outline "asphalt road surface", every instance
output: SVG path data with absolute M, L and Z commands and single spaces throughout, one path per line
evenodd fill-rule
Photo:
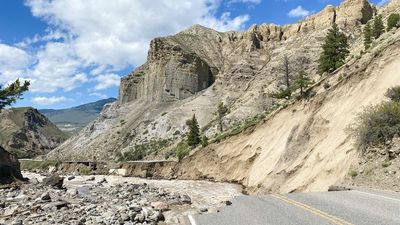
M 320 225 L 331 224 L 352 224 L 379 225 L 400 224 L 400 193 L 374 191 L 356 190 L 350 191 L 327 192 L 321 193 L 296 193 L 284 195 L 252 196 L 241 196 L 233 199 L 232 205 L 223 207 L 219 213 L 212 214 L 190 215 L 189 219 L 192 225 L 267 225 L 272 224 L 287 225 L 307 225 L 316 224 Z

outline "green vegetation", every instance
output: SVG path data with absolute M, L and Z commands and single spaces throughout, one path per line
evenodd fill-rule
M 208 146 L 209 143 L 208 140 L 207 136 L 203 135 L 205 136 L 202 136 L 201 143 L 202 147 L 204 147 Z
M 46 170 L 51 166 L 57 167 L 59 164 L 59 162 L 58 161 L 46 160 L 42 161 L 28 160 L 21 160 L 21 168 L 22 170 L 31 171 L 37 169 L 42 170 Z
M 371 24 L 368 22 L 365 26 L 363 31 L 364 39 L 364 46 L 365 50 L 369 49 L 372 43 L 372 31 Z
M 380 104 L 371 106 L 367 108 L 361 113 L 357 116 L 357 123 L 352 131 L 355 136 L 357 140 L 357 143 L 360 147 L 362 151 L 366 151 L 367 147 L 384 145 L 387 141 L 391 141 L 395 135 L 400 135 L 400 103 L 397 99 L 399 98 L 398 93 L 399 87 L 397 86 L 388 90 L 389 98 L 394 99 L 393 101 L 384 102 Z M 396 93 L 391 91 L 396 90 Z
M 201 143 L 200 135 L 200 131 L 199 126 L 194 113 L 192 119 L 186 121 L 186 125 L 187 124 L 189 128 L 189 132 L 187 138 L 187 144 L 192 147 L 194 147 Z
M 8 106 L 14 103 L 19 99 L 21 98 L 22 94 L 28 90 L 30 83 L 29 81 L 25 81 L 22 85 L 18 79 L 16 81 L 5 88 L 0 87 L 0 110 L 7 106 Z
M 385 27 L 383 22 L 382 17 L 383 16 L 379 15 L 375 17 L 373 21 L 372 32 L 372 36 L 376 39 L 378 39 L 385 31 Z
M 226 105 L 225 106 L 223 102 L 219 103 L 219 104 L 217 108 L 217 112 L 216 112 L 218 119 L 219 127 L 221 134 L 223 131 L 223 117 L 228 113 L 228 109 Z
M 83 165 L 80 165 L 79 169 L 79 173 L 82 175 L 87 175 L 91 174 L 92 170 L 87 166 Z
M 319 65 L 318 69 L 321 74 L 325 72 L 331 72 L 337 69 L 344 64 L 346 58 L 349 53 L 349 46 L 345 34 L 340 31 L 337 25 L 335 22 L 330 30 L 329 30 L 324 43 L 322 46 L 323 51 L 319 59 Z
M 389 88 L 386 92 L 385 96 L 391 100 L 391 101 L 400 102 L 400 86 L 394 86 L 396 87 Z
M 146 156 L 152 153 L 153 153 L 157 152 L 166 147 L 169 145 L 169 140 L 159 140 L 155 141 L 151 141 L 147 143 L 141 144 L 136 145 L 128 151 L 124 152 L 125 153 L 118 152 L 116 156 L 118 161 L 134 161 L 141 160 Z
M 295 81 L 295 86 L 300 89 L 300 97 L 304 97 L 305 95 L 305 89 L 312 83 L 304 70 L 300 70 L 298 74 L 298 76 Z
M 271 97 L 278 99 L 288 99 L 290 98 L 292 94 L 292 90 L 290 89 L 280 89 L 279 91 L 271 93 L 270 96 Z
M 400 27 L 400 14 L 394 13 L 393 13 L 388 17 L 387 24 L 387 31 L 390 31 L 391 29 L 396 28 L 396 29 Z
M 357 171 L 353 170 L 352 169 L 349 173 L 349 174 L 353 179 L 358 175 Z
M 180 161 L 186 156 L 190 153 L 190 147 L 186 142 L 182 142 L 180 143 L 175 147 L 173 151 L 175 154 L 175 156 L 177 156 L 179 161 Z
M 237 135 L 250 128 L 255 126 L 259 122 L 266 117 L 263 115 L 257 115 L 255 116 L 247 119 L 240 123 L 235 124 L 231 129 L 224 133 L 217 136 L 213 141 L 214 142 L 219 142 L 226 139 L 226 138 Z

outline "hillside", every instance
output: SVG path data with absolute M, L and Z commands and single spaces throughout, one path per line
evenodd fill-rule
M 43 115 L 39 113 L 36 109 L 30 108 L 13 108 L 11 109 L 5 109 L 0 112 L 0 117 L 1 121 L 0 126 L 0 146 L 4 147 L 4 149 L 14 154 L 20 158 L 29 158 L 48 153 L 50 151 L 66 140 L 66 135 L 60 130 Z
M 42 109 L 38 111 L 45 115 L 51 121 L 59 127 L 62 131 L 70 133 L 76 133 L 88 124 L 97 118 L 106 103 L 107 104 L 117 100 L 114 98 L 109 98 L 86 104 L 78 106 L 71 108 L 55 110 L 53 109 Z
M 51 158 L 87 160 L 93 158 L 109 160 L 117 160 L 119 155 L 145 150 L 147 159 L 162 159 L 170 153 L 171 148 L 182 140 L 187 130 L 186 121 L 195 113 L 203 132 L 213 143 L 208 147 L 195 149 L 177 165 L 163 171 L 170 171 L 169 176 L 190 179 L 209 178 L 215 180 L 243 183 L 251 192 L 263 192 L 322 191 L 344 178 L 352 164 L 357 161 L 359 154 L 350 135 L 346 131 L 363 107 L 381 102 L 387 89 L 400 83 L 399 50 L 400 31 L 390 31 L 374 42 L 372 48 L 364 54 L 361 31 L 365 23 L 379 13 L 386 18 L 390 12 L 399 11 L 400 1 L 394 0 L 384 8 L 379 8 L 364 0 L 347 0 L 337 7 L 329 6 L 322 11 L 292 25 L 280 26 L 270 24 L 254 25 L 246 31 L 222 33 L 197 25 L 175 35 L 154 39 L 151 43 L 146 63 L 122 79 L 118 102 L 111 104 L 102 111 L 101 116 L 78 134 L 47 155 Z M 320 76 L 316 70 L 322 42 L 328 30 L 334 21 L 349 39 L 350 51 L 346 64 L 332 74 Z M 301 65 L 315 83 L 304 100 L 272 98 L 270 94 L 279 89 L 280 65 L 286 54 L 297 67 L 302 58 L 307 58 Z M 215 112 L 220 102 L 224 102 L 230 111 L 223 121 L 224 133 L 219 133 Z

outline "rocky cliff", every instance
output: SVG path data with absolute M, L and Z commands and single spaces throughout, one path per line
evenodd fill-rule
M 6 150 L 15 154 L 19 157 L 32 157 L 45 154 L 56 147 L 64 141 L 66 140 L 66 135 L 61 131 L 44 116 L 35 109 L 31 108 L 15 108 L 13 109 L 5 109 L 0 112 L 0 117 L 1 121 L 0 126 L 0 146 L 4 147 Z
M 15 179 L 20 180 L 25 180 L 22 175 L 20 169 L 20 164 L 17 158 L 13 155 L 8 152 L 3 148 L 0 145 L 0 184 L 8 184 L 14 181 Z
M 185 121 L 195 113 L 207 136 L 212 137 L 217 134 L 217 126 L 214 113 L 219 102 L 225 102 L 231 111 L 224 119 L 224 127 L 229 128 L 239 121 L 247 119 L 276 107 L 277 102 L 268 95 L 279 87 L 279 69 L 284 55 L 288 55 L 293 64 L 303 58 L 309 59 L 302 66 L 312 78 L 319 79 L 319 75 L 316 74 L 317 60 L 323 38 L 333 22 L 338 23 L 341 28 L 349 37 L 350 44 L 355 47 L 360 41 L 360 26 L 371 18 L 377 10 L 367 0 L 346 0 L 338 7 L 328 6 L 322 11 L 295 24 L 283 26 L 271 24 L 253 25 L 246 31 L 219 32 L 197 25 L 172 36 L 157 38 L 151 41 L 146 63 L 122 79 L 118 102 L 105 108 L 98 120 L 92 123 L 78 135 L 70 139 L 50 154 L 49 157 L 61 157 L 67 159 L 87 159 L 93 157 L 99 159 L 114 159 L 118 152 L 130 151 L 139 145 L 144 145 L 165 140 L 169 143 L 176 143 L 187 130 Z

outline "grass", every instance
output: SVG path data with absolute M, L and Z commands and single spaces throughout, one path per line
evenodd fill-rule
M 32 160 L 22 160 L 20 161 L 21 165 L 21 169 L 29 171 L 37 169 L 41 170 L 45 170 L 49 168 L 51 166 L 57 167 L 58 166 L 60 162 L 59 161 L 51 160 L 36 161 Z

